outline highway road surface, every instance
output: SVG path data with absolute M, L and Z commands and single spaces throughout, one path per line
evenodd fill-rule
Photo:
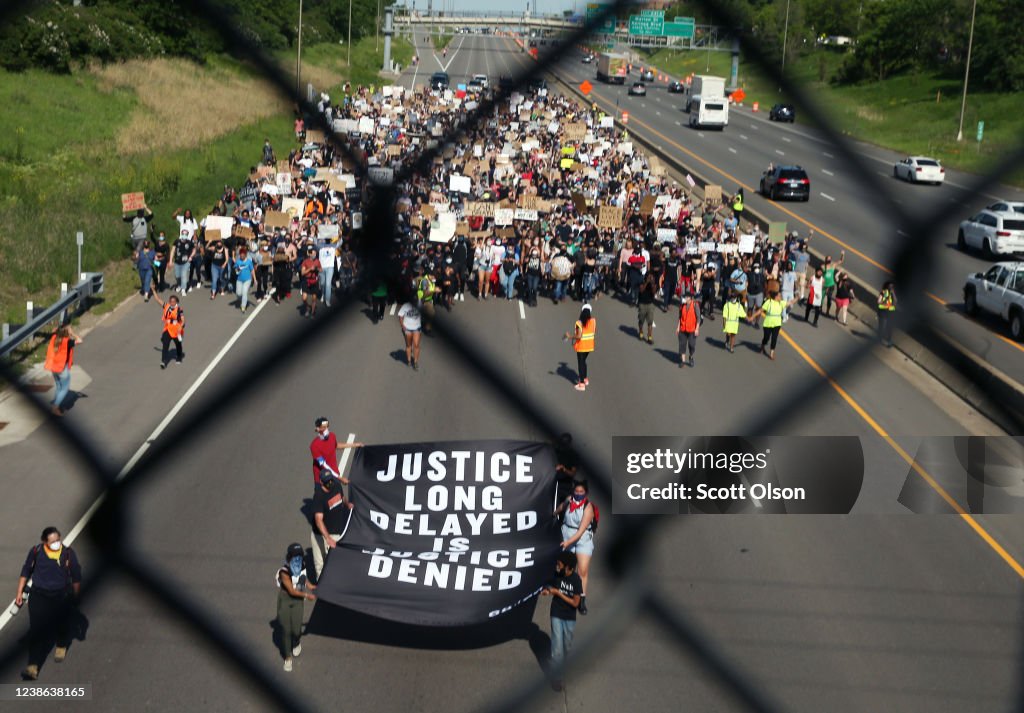
M 721 349 L 719 321 L 704 323 L 694 368 L 676 368 L 672 315 L 658 315 L 654 346 L 636 340 L 634 310 L 610 297 L 596 299 L 597 349 L 591 360 L 591 389 L 573 391 L 574 355 L 560 337 L 577 315 L 576 303 L 523 308 L 518 301 L 465 301 L 439 318 L 472 341 L 521 396 L 536 403 L 598 462 L 610 466 L 612 437 L 623 435 L 742 435 L 764 413 L 804 388 L 808 395 L 777 419 L 776 435 L 848 435 L 861 437 L 866 459 L 864 490 L 851 516 L 671 517 L 637 556 L 650 558 L 650 581 L 768 698 L 787 711 L 1003 711 L 1018 693 L 1024 525 L 1012 516 L 911 515 L 896 501 L 914 457 L 926 436 L 996 435 L 998 430 L 892 350 L 875 349 L 854 373 L 832 379 L 830 369 L 848 348 L 871 338 L 864 326 L 788 322 L 775 363 L 756 354 L 759 332 L 744 325 L 735 355 Z M 396 318 L 374 326 L 360 304 L 334 325 L 300 320 L 294 303 L 263 303 L 246 317 L 199 292 L 183 299 L 190 323 L 184 364 L 158 369 L 158 308 L 135 299 L 96 327 L 76 355 L 91 380 L 65 420 L 97 441 L 107 462 L 119 466 L 209 408 L 216 389 L 276 342 L 302 329 L 322 330 L 321 338 L 220 403 L 225 412 L 198 436 L 170 442 L 173 449 L 132 493 L 126 543 L 216 621 L 266 670 L 317 710 L 462 712 L 482 709 L 543 675 L 529 640 L 467 649 L 456 635 L 433 640 L 430 651 L 394 637 L 372 642 L 341 624 L 307 636 L 293 673 L 285 674 L 271 637 L 276 597 L 273 576 L 287 544 L 310 539 L 302 508 L 311 491 L 308 452 L 315 417 L 328 416 L 339 437 L 374 443 L 490 438 L 545 438 L 438 337 L 424 339 L 421 371 L 406 367 Z M 130 580 L 111 579 L 83 605 L 90 624 L 86 640 L 73 645 L 66 663 L 45 665 L 41 682 L 93 684 L 93 708 L 105 711 L 272 710 L 249 681 Z M 624 627 L 556 693 L 546 690 L 527 710 L 605 713 L 624 711 L 735 711 L 743 707 L 671 639 L 665 623 L 641 606 L 636 618 L 616 607 Z M 0 559 L 12 597 L 20 563 L 46 524 L 70 530 L 96 496 L 86 474 L 48 424 L 0 448 L 2 542 Z M 472 73 L 513 74 L 522 61 L 503 38 L 458 35 L 446 59 L 421 51 L 422 63 L 401 77 L 410 87 L 441 65 L 458 81 Z M 612 605 L 619 586 L 597 560 L 577 636 L 583 636 Z M 26 631 L 27 616 L 0 619 L 0 644 L 8 646 Z M 533 645 L 543 648 L 549 623 L 546 601 L 535 610 Z M 621 526 L 606 502 L 597 553 Z M 88 573 L 98 554 L 85 535 L 75 542 Z M 15 682 L 19 665 L 0 673 L 4 682 Z M 39 710 L 68 710 L 68 705 L 39 702 Z

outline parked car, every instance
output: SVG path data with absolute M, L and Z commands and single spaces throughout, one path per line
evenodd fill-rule
M 795 109 L 793 105 L 789 104 L 783 104 L 779 103 L 772 106 L 769 113 L 769 119 L 773 121 L 787 122 L 791 123 L 795 122 Z
M 984 273 L 979 272 L 968 276 L 964 288 L 965 311 L 972 317 L 982 311 L 997 315 L 1008 322 L 1010 334 L 1016 341 L 1024 340 L 1024 262 L 1002 262 L 992 266 Z
M 585 54 L 582 59 L 582 63 L 587 64 L 591 64 L 593 61 L 593 55 L 589 54 Z
M 931 183 L 938 185 L 944 182 L 945 174 L 944 169 L 936 159 L 920 156 L 911 156 L 900 160 L 894 165 L 893 172 L 894 177 L 917 183 Z
M 640 80 L 646 82 L 651 82 L 655 81 L 655 74 L 652 69 L 648 68 L 640 73 Z
M 642 82 L 635 82 L 629 87 L 628 94 L 632 96 L 646 96 L 646 85 Z
M 430 83 L 431 90 L 441 90 L 448 89 L 449 85 L 449 75 L 445 72 L 440 71 L 435 73 L 431 76 Z
M 1000 255 L 1008 255 L 1024 253 L 1024 215 L 1014 212 L 1000 212 L 984 209 L 975 215 L 960 223 L 957 238 L 957 247 L 962 250 L 970 248 L 980 249 L 987 259 L 995 259 Z
M 677 81 L 673 81 L 668 86 L 668 93 L 685 93 L 686 87 L 684 83 Z
M 781 198 L 792 198 L 808 202 L 810 194 L 810 180 L 806 171 L 797 165 L 774 166 L 763 174 L 760 179 L 759 192 L 763 195 L 777 201 Z

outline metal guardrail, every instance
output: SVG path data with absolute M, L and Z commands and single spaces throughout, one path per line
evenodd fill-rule
M 103 274 L 99 272 L 81 274 L 81 282 L 63 293 L 60 299 L 40 312 L 36 312 L 31 302 L 28 303 L 27 314 L 27 322 L 10 333 L 10 324 L 3 324 L 3 339 L 0 343 L 0 358 L 4 357 L 41 330 L 48 323 L 61 316 L 76 304 L 80 305 L 89 298 L 103 292 Z

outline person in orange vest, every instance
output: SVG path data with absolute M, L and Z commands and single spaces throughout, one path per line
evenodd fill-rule
M 689 366 L 694 366 L 694 354 L 699 333 L 699 327 L 702 320 L 702 316 L 697 306 L 693 301 L 688 291 L 684 290 L 681 296 L 681 303 L 679 321 L 677 325 L 677 330 L 680 360 L 679 365 L 680 369 L 687 364 L 687 351 L 689 355 Z
M 161 369 L 165 369 L 170 360 L 169 353 L 171 342 L 175 345 L 177 363 L 181 363 L 184 357 L 183 346 L 183 334 L 185 323 L 184 313 L 179 303 L 178 295 L 171 294 L 166 303 L 161 300 L 158 295 L 153 295 L 162 309 L 163 332 L 161 336 L 162 342 L 162 348 Z
M 51 337 L 48 346 L 44 366 L 53 376 L 55 383 L 55 392 L 51 407 L 52 413 L 57 416 L 63 416 L 65 412 L 62 405 L 70 390 L 70 369 L 73 364 L 74 348 L 83 342 L 82 338 L 73 331 L 70 326 L 65 324 L 59 327 Z
M 585 391 L 589 381 L 586 360 L 594 350 L 596 330 L 596 320 L 592 315 L 592 306 L 588 303 L 583 305 L 579 318 L 575 323 L 573 333 L 566 332 L 564 340 L 572 339 L 577 358 L 578 368 L 578 382 L 574 388 L 579 391 Z

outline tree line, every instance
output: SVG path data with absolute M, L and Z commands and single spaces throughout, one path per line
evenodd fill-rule
M 67 73 L 76 65 L 89 61 L 112 62 L 135 58 L 162 56 L 186 57 L 201 62 L 212 54 L 237 51 L 217 30 L 214 21 L 193 12 L 191 3 L 180 0 L 84 0 L 77 6 L 68 0 L 37 0 L 25 4 L 21 14 L 14 14 L 0 26 L 0 67 L 15 71 L 34 68 Z M 232 20 L 244 36 L 267 51 L 293 47 L 297 40 L 300 0 L 213 0 Z M 336 42 L 348 38 L 349 0 L 303 0 L 303 43 Z M 352 41 L 374 32 L 377 14 L 377 0 L 352 0 Z

